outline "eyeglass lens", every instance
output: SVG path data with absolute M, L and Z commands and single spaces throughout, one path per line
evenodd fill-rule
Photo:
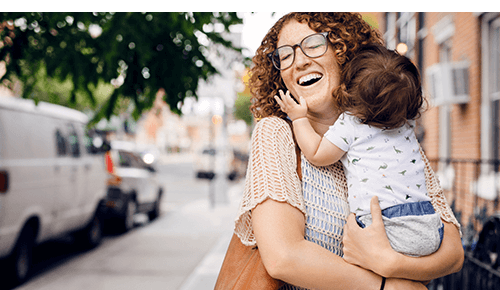
M 326 37 L 321 34 L 315 34 L 308 36 L 301 41 L 301 43 L 293 46 L 287 45 L 280 47 L 274 52 L 272 56 L 275 67 L 280 70 L 284 70 L 292 65 L 295 57 L 295 47 L 299 46 L 305 55 L 312 58 L 320 56 L 325 53 L 327 48 L 326 41 Z

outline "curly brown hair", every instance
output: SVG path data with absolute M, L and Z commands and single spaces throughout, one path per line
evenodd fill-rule
M 368 45 L 361 48 L 353 59 L 347 63 L 340 77 L 341 85 L 334 90 L 334 104 L 341 112 L 345 112 L 360 119 L 363 124 L 371 125 L 383 129 L 393 129 L 403 126 L 407 121 L 419 118 L 424 101 L 422 91 L 420 73 L 411 60 L 393 50 L 388 49 L 380 45 Z
M 384 43 L 379 32 L 368 25 L 361 17 L 360 13 L 330 12 L 294 12 L 285 15 L 275 23 L 275 24 L 268 32 L 262 41 L 253 58 L 253 65 L 250 71 L 249 85 L 252 96 L 250 109 L 254 117 L 258 119 L 269 116 L 276 116 L 284 118 L 287 115 L 281 111 L 279 106 L 274 99 L 274 97 L 280 89 L 286 89 L 279 71 L 275 69 L 267 54 L 275 50 L 277 46 L 279 34 L 284 26 L 291 20 L 295 20 L 301 23 L 307 23 L 310 28 L 317 32 L 329 32 L 329 40 L 335 53 L 340 70 L 342 72 L 346 63 L 353 58 L 361 46 L 372 43 L 379 44 Z

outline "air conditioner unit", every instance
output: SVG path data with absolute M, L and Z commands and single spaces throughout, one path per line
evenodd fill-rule
M 429 93 L 430 93 L 433 104 L 437 106 L 448 104 L 461 104 L 469 102 L 469 72 L 468 74 L 469 64 L 466 60 L 462 62 L 449 62 L 436 64 L 426 69 L 426 73 Z

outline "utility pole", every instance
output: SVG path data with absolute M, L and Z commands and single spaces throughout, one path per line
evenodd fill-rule
M 216 163 L 215 165 L 216 160 L 217 150 L 215 144 L 215 115 L 211 117 L 211 121 L 209 126 L 210 128 L 210 134 L 209 132 L 210 140 L 210 150 L 213 150 L 213 154 L 211 153 L 209 158 L 210 158 L 209 164 L 210 163 L 209 169 L 210 168 L 209 172 L 213 174 L 212 178 L 209 178 L 209 199 L 211 207 L 212 208 L 216 207 L 215 206 L 215 179 L 217 178 L 216 169 Z

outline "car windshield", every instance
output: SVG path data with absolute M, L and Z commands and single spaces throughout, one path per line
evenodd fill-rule
M 216 150 L 214 149 L 204 149 L 202 153 L 203 154 L 212 155 L 212 156 L 216 154 Z
M 118 151 L 119 155 L 119 165 L 122 167 L 128 167 L 141 168 L 145 167 L 145 163 L 142 160 L 138 155 L 131 152 L 123 151 L 119 150 L 121 151 Z

